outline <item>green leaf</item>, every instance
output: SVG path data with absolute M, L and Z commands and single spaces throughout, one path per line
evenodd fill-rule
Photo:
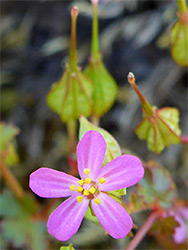
M 140 195 L 137 194 L 137 192 L 132 192 L 129 197 L 129 202 L 127 202 L 124 206 L 126 210 L 129 214 L 141 211 L 148 209 L 150 209 L 150 205 L 149 207 L 148 204 L 145 203 L 144 198 Z
M 67 122 L 73 119 L 79 119 L 82 114 L 87 117 L 91 114 L 92 102 L 91 96 L 92 94 L 92 90 L 93 86 L 91 80 L 86 77 L 78 68 L 73 72 L 67 64 L 64 74 L 61 79 L 57 83 L 53 84 L 51 89 L 47 96 L 47 103 L 49 107 L 61 117 L 62 121 Z
M 89 206 L 85 214 L 85 218 L 95 223 L 96 223 L 100 224 L 96 216 L 92 215 L 90 207 Z
M 19 163 L 19 157 L 15 148 L 14 144 L 10 143 L 7 146 L 7 147 L 3 155 L 2 156 L 3 161 L 6 165 L 11 166 L 13 166 Z
M 81 139 L 87 131 L 92 130 L 98 131 L 104 138 L 107 144 L 107 148 L 105 156 L 103 163 L 103 165 L 106 165 L 107 163 L 121 155 L 121 151 L 119 146 L 117 142 L 112 135 L 103 129 L 96 126 L 89 122 L 86 118 L 82 116 L 80 119 L 80 125 L 79 136 L 79 140 L 81 140 Z
M 171 53 L 172 57 L 176 63 L 183 67 L 184 67 L 188 66 L 188 25 L 187 21 L 188 17 L 188 13 L 187 12 L 185 13 L 178 13 L 179 19 L 173 26 L 171 30 Z
M 115 81 L 108 71 L 107 70 L 103 63 L 101 58 L 99 58 L 99 60 L 95 62 L 91 60 L 88 66 L 85 68 L 84 73 L 93 81 L 94 85 L 93 94 L 92 93 L 93 107 L 93 113 L 100 117 L 103 115 L 111 108 L 115 101 L 117 93 L 117 85 Z
M 179 122 L 179 113 L 178 109 L 174 108 L 164 107 L 166 108 L 162 108 L 158 110 L 158 116 L 159 116 L 161 120 L 165 121 L 165 123 L 172 131 L 176 133 L 176 135 L 180 135 L 181 133 L 181 131 L 178 124 Z
M 145 175 L 143 179 L 139 182 L 137 192 L 136 192 L 139 196 L 143 197 L 144 202 L 152 207 L 159 205 L 164 208 L 169 208 L 173 205 L 173 201 L 177 198 L 177 193 L 175 185 L 168 171 L 163 167 L 152 161 L 148 163 L 147 163 L 145 167 Z
M 72 244 L 70 242 L 69 246 L 63 246 L 59 249 L 62 250 L 75 250 Z
M 2 122 L 0 124 L 0 152 L 4 152 L 2 151 L 6 150 L 7 146 L 15 136 L 19 134 L 19 129 L 14 126 L 5 124 L 6 123 Z
M 16 200 L 11 193 L 3 193 L 0 198 L 0 214 L 3 218 L 2 223 L 2 234 L 5 242 L 12 241 L 17 247 L 21 246 L 26 245 L 28 249 L 46 249 L 45 237 L 46 229 L 46 223 L 41 221 L 35 221 L 32 217 L 30 211 L 34 205 L 31 204 L 31 199 L 28 197 L 21 203 Z M 28 209 L 28 205 L 30 208 Z
M 166 107 L 161 109 L 157 109 L 153 106 L 154 112 L 154 114 L 150 117 L 146 117 L 145 113 L 143 113 L 144 118 L 142 122 L 138 125 L 135 132 L 139 138 L 139 139 L 148 141 L 147 142 L 148 148 L 149 150 L 158 154 L 162 152 L 162 150 L 166 147 L 168 147 L 172 144 L 176 144 L 180 143 L 180 139 L 179 136 L 181 133 L 178 122 L 179 122 L 179 111 L 175 108 Z
M 40 222 L 33 222 L 30 218 L 23 216 L 18 218 L 10 219 L 3 221 L 3 237 L 7 242 L 12 240 L 17 247 L 25 245 L 27 245 L 29 249 L 34 249 L 32 250 L 38 249 L 42 249 L 40 250 L 46 249 L 45 237 L 44 232 L 45 234 L 45 224 Z
M 127 194 L 126 188 L 123 188 L 123 189 L 112 191 L 110 192 L 113 193 L 117 195 L 122 196 Z
M 170 236 L 174 234 L 175 230 L 175 228 L 179 226 L 179 223 L 173 218 L 175 217 L 170 217 L 162 218 L 164 217 L 159 217 L 159 218 L 152 226 L 150 230 L 150 233 L 155 234 L 160 234 L 164 236 Z
M 22 210 L 19 204 L 16 200 L 11 193 L 5 192 L 0 196 L 0 216 L 11 218 L 11 217 L 15 217 L 21 214 L 22 212 Z

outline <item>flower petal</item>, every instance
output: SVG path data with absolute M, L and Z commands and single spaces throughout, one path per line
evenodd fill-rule
M 144 169 L 142 165 L 142 163 L 136 156 L 130 155 L 123 155 L 116 158 L 110 162 L 101 169 L 100 174 L 98 177 L 98 181 L 101 177 L 105 178 L 106 182 L 103 184 L 99 184 L 99 189 L 102 191 L 109 191 L 121 189 L 127 187 L 134 185 L 142 179 L 144 175 Z
M 101 192 L 97 197 L 98 198 L 99 198 L 101 203 L 97 204 L 93 198 L 92 203 L 92 207 L 96 216 L 101 224 L 104 228 L 112 237 L 117 239 L 124 238 L 130 231 L 133 225 L 132 219 L 131 218 L 124 208 L 112 198 L 106 194 Z
M 45 198 L 52 198 L 65 197 L 69 196 L 73 194 L 73 191 L 69 190 L 71 185 L 76 185 L 79 179 L 76 178 L 63 172 L 47 168 L 40 168 L 31 174 L 30 177 L 29 185 L 32 191 L 38 195 L 39 196 Z
M 56 209 L 54 211 L 50 216 L 48 220 L 47 226 L 49 234 L 50 234 L 56 238 L 61 241 L 65 241 L 71 238 L 78 230 L 82 221 L 88 206 L 89 202 L 88 198 L 83 198 L 82 202 L 81 203 L 77 201 L 77 196 L 75 195 L 69 198 L 65 201 Z
M 89 131 L 85 133 L 85 134 L 78 144 L 77 149 L 78 170 L 81 177 L 82 178 L 90 177 L 93 181 L 96 179 L 98 175 L 103 162 L 106 150 L 106 143 L 103 137 L 99 132 L 95 131 Z M 84 168 L 88 168 L 91 172 L 90 176 L 86 176 L 83 172 Z
M 175 220 L 179 223 L 179 227 L 176 227 L 173 236 L 175 243 L 178 244 L 183 243 L 186 239 L 186 225 L 185 223 L 180 216 L 175 215 Z

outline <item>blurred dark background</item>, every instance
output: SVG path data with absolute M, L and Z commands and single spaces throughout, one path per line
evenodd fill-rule
M 67 171 L 66 155 L 68 151 L 66 127 L 61 122 L 58 116 L 50 110 L 46 104 L 46 95 L 50 89 L 51 85 L 59 79 L 64 69 L 64 63 L 68 59 L 70 35 L 70 10 L 72 5 L 77 5 L 80 11 L 77 26 L 77 38 L 78 58 L 80 66 L 84 69 L 90 53 L 92 10 L 90 2 L 85 0 L 74 1 L 1 1 L 1 31 L 1 120 L 14 124 L 20 128 L 21 132 L 17 138 L 18 150 L 20 157 L 19 167 L 13 170 L 15 174 L 27 191 L 29 174 L 41 166 L 45 166 Z M 127 74 L 131 71 L 135 74 L 139 88 L 152 105 L 160 107 L 168 106 L 177 107 L 180 112 L 180 126 L 183 134 L 188 134 L 187 119 L 187 70 L 177 65 L 172 59 L 170 53 L 170 29 L 176 20 L 176 1 L 162 1 L 156 0 L 150 1 L 128 0 L 101 0 L 99 6 L 100 46 L 104 61 L 106 66 L 117 82 L 119 89 L 117 99 L 113 107 L 101 120 L 101 126 L 110 132 L 118 140 L 124 151 L 132 150 L 145 160 L 155 159 L 170 171 L 179 189 L 181 198 L 185 198 L 186 192 L 184 182 L 188 176 L 186 168 L 187 161 L 187 147 L 182 145 L 174 145 L 167 149 L 159 156 L 149 152 L 144 141 L 139 141 L 135 134 L 134 129 L 142 117 L 141 108 L 138 98 L 127 82 Z M 110 240 L 96 247 L 93 241 L 89 248 L 114 249 L 121 248 L 121 240 L 118 246 L 116 241 Z M 152 243 L 148 242 L 144 247 L 151 250 Z M 88 249 L 88 241 L 80 246 Z

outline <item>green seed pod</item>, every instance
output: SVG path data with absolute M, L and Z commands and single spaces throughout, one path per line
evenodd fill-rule
M 84 72 L 93 82 L 94 86 L 92 98 L 93 102 L 93 114 L 97 116 L 98 117 L 100 117 L 110 109 L 114 102 L 116 98 L 117 90 L 117 85 L 115 81 L 108 71 L 103 63 L 102 58 L 99 52 L 98 31 L 98 22 L 97 7 L 98 1 L 94 0 L 92 1 L 93 5 L 93 17 L 92 34 L 91 55 L 89 62 L 89 64 L 84 71 Z
M 60 117 L 63 122 L 68 122 L 72 120 L 79 119 L 82 114 L 87 117 L 91 114 L 92 102 L 92 91 L 93 85 L 90 79 L 81 72 L 80 68 L 77 64 L 76 45 L 76 21 L 78 13 L 78 9 L 76 7 L 72 7 L 71 12 L 72 19 L 71 40 L 71 46 L 69 58 L 69 63 L 65 65 L 65 71 L 61 78 L 58 82 L 53 84 L 51 89 L 47 96 L 47 104 L 54 112 L 58 113 Z

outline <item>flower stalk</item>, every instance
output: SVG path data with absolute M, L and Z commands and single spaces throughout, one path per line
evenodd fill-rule
M 68 137 L 69 143 L 69 153 L 71 154 L 75 153 L 76 145 L 76 120 L 74 119 L 69 120 L 66 124 L 67 124 Z
M 125 250 L 134 250 L 138 245 L 144 237 L 151 227 L 156 220 L 159 216 L 160 213 L 158 212 L 152 212 L 147 219 L 136 235 L 130 242 L 128 245 Z
M 99 51 L 99 45 L 98 28 L 98 0 L 92 0 L 93 8 L 93 15 L 92 30 L 92 34 L 91 51 L 91 57 L 93 62 L 99 61 L 98 60 L 100 56 Z
M 69 57 L 69 64 L 72 70 L 75 70 L 77 67 L 77 61 L 76 44 L 76 29 L 78 13 L 78 8 L 75 6 L 73 6 L 71 10 L 71 45 Z
M 177 0 L 178 10 L 180 13 L 184 13 L 188 11 L 186 0 Z
M 23 200 L 25 194 L 24 191 L 19 183 L 13 175 L 8 168 L 3 162 L 1 158 L 0 159 L 0 171 L 7 184 L 15 195 L 15 197 L 19 200 Z
M 135 81 L 135 77 L 133 73 L 131 72 L 130 72 L 127 77 L 128 81 L 133 88 L 137 94 L 141 102 L 143 108 L 145 112 L 149 117 L 153 115 L 153 110 L 150 104 L 142 94 L 137 86 Z

